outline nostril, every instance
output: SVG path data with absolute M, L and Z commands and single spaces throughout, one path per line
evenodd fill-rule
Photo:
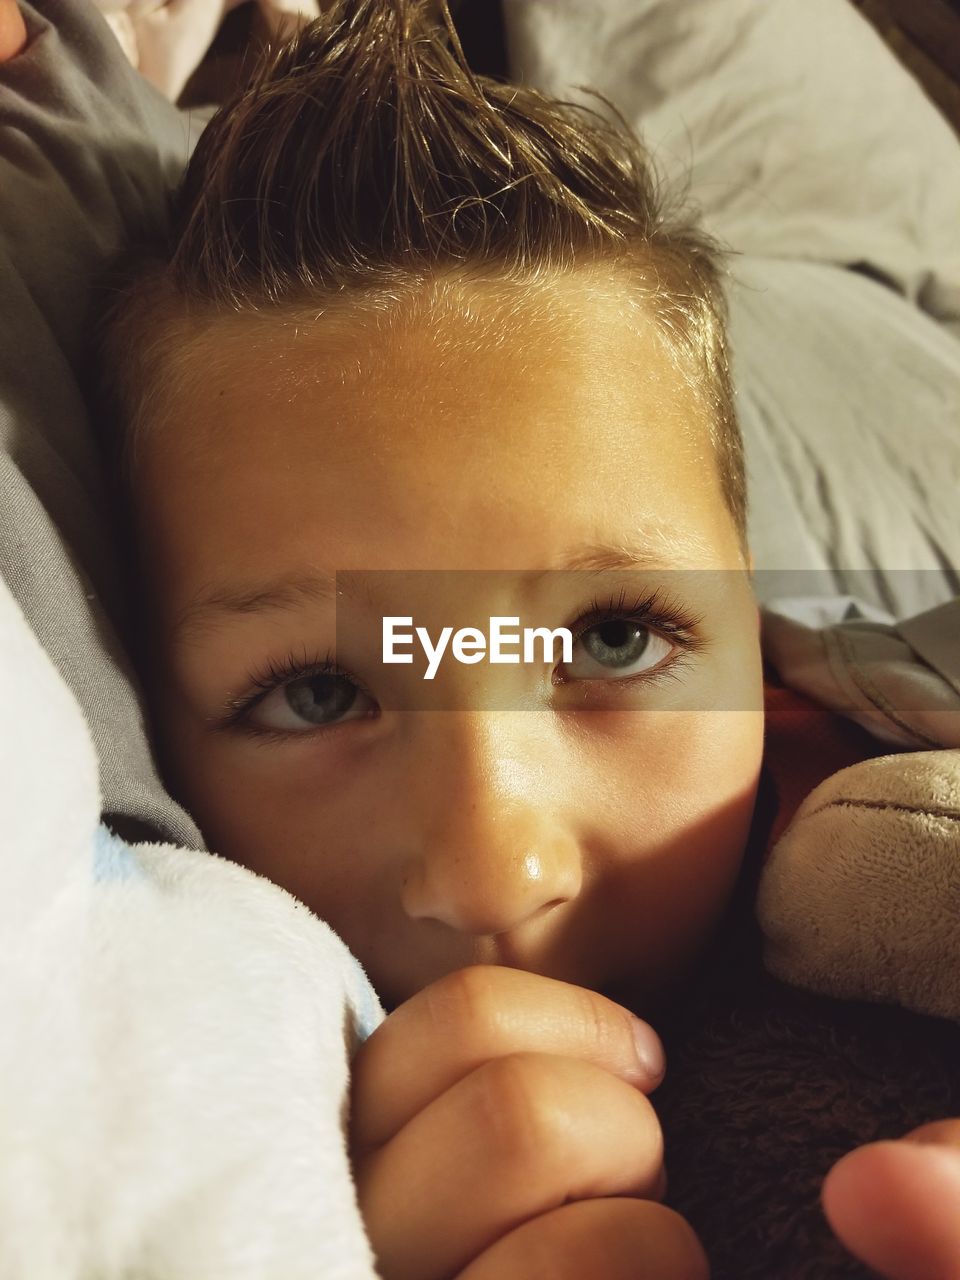
M 21 52 L 27 41 L 27 33 L 25 24 L 16 0 L 0 0 L 0 62 L 8 61 Z
M 543 904 L 535 914 L 537 916 L 546 915 L 571 900 L 566 897 L 559 897 Z

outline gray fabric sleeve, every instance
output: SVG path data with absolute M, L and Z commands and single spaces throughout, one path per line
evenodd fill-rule
M 186 813 L 171 800 L 160 781 L 145 731 L 143 705 L 118 635 L 120 584 L 102 465 L 85 397 L 92 365 L 90 298 L 102 271 L 132 233 L 154 226 L 166 207 L 165 192 L 179 174 L 195 137 L 193 124 L 132 70 L 101 15 L 85 0 L 28 0 L 20 5 L 29 31 L 27 49 L 0 68 L 0 569 L 34 631 L 81 704 L 99 753 L 103 810 L 125 835 L 161 837 L 200 848 L 200 834 Z
M 921 750 L 960 747 L 960 597 L 936 608 L 897 623 L 852 616 L 826 626 L 809 626 L 799 619 L 787 600 L 762 614 L 762 637 L 765 655 L 786 684 L 862 725 L 881 741 L 903 748 Z

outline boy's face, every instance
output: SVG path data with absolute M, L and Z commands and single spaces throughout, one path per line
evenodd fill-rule
M 156 659 L 153 686 L 169 776 L 213 848 L 284 886 L 331 924 L 357 955 L 390 1006 L 449 971 L 476 962 L 501 962 L 598 989 L 631 982 L 641 1002 L 660 990 L 694 958 L 724 906 L 741 863 L 763 747 L 758 621 L 734 525 L 722 496 L 704 411 L 648 322 L 625 323 L 616 289 L 586 291 L 574 277 L 554 286 L 547 309 L 498 315 L 493 291 L 475 284 L 428 322 L 405 321 L 393 332 L 371 320 L 282 326 L 275 320 L 219 323 L 190 346 L 186 373 L 142 443 L 135 492 Z M 444 662 L 421 705 L 422 667 L 384 666 L 377 644 L 383 615 L 409 616 L 435 639 L 442 626 L 486 626 L 494 614 L 574 631 L 574 661 L 495 667 Z M 502 681 L 510 694 L 490 710 L 473 698 L 484 680 Z M 345 571 L 438 570 L 459 572 L 350 574 L 336 598 L 331 575 Z M 637 604 L 687 615 L 658 629 Z M 330 656 L 344 676 L 323 670 Z

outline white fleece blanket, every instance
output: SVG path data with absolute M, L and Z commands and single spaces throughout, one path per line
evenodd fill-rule
M 94 750 L 81 713 L 0 580 L 0 938 L 0 1280 L 319 1280 L 368 1280 L 376 1274 L 356 1203 L 344 1141 L 349 1053 L 383 1013 L 357 962 L 329 929 L 283 890 L 221 858 L 166 846 L 127 846 L 99 826 L 100 801 Z

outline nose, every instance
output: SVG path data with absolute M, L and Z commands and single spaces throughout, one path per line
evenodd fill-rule
M 576 898 L 581 891 L 583 874 L 580 842 L 558 810 L 559 771 L 545 767 L 543 744 L 529 740 L 535 712 L 444 714 L 443 732 L 433 732 L 429 785 L 422 797 L 424 819 L 416 851 L 405 866 L 401 894 L 404 911 L 412 919 L 437 921 L 469 935 L 488 936 L 510 932 Z

